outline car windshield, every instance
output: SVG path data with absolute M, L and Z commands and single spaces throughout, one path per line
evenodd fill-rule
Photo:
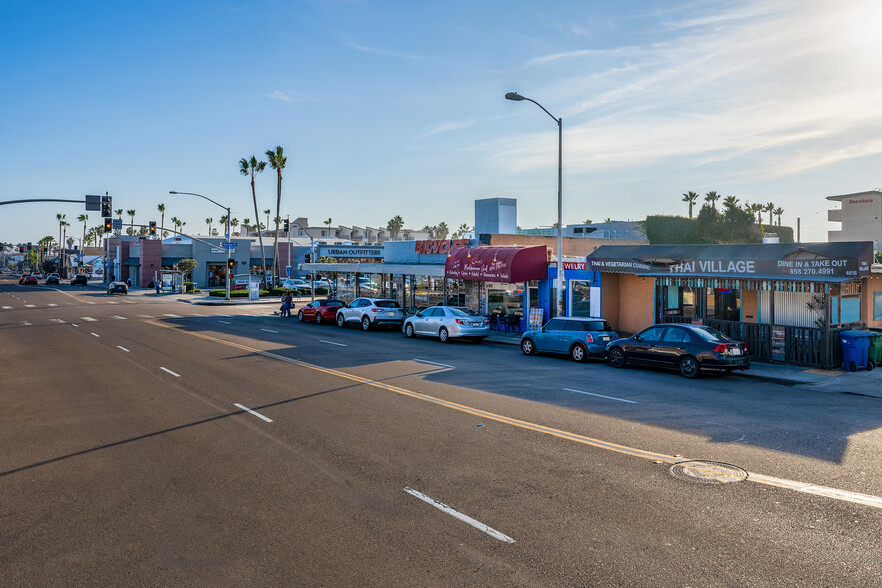
M 454 316 L 464 317 L 481 316 L 479 313 L 467 307 L 458 307 L 454 308 L 450 308 L 450 310 Z
M 721 343 L 731 343 L 735 341 L 721 332 L 710 327 L 700 326 L 691 330 L 705 341 Z
M 376 307 L 385 308 L 400 308 L 399 304 L 395 301 L 391 300 L 379 300 L 374 303 Z

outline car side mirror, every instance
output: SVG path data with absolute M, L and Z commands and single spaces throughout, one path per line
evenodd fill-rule
M 631 338 L 635 341 L 641 341 L 641 337 L 638 335 L 636 334 Z

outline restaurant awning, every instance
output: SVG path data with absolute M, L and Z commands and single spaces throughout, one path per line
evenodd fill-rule
M 517 283 L 547 278 L 548 260 L 547 246 L 542 245 L 527 247 L 470 247 L 453 250 L 445 263 L 445 278 L 508 283 Z

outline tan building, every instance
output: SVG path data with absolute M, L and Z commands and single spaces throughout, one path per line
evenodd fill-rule
M 828 221 L 842 223 L 839 231 L 828 231 L 828 241 L 833 242 L 856 241 L 873 241 L 875 251 L 882 248 L 882 191 L 878 190 L 871 191 L 842 195 L 830 196 L 826 199 L 840 204 L 839 208 L 828 210 Z

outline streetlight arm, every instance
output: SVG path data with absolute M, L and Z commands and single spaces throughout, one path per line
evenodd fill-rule
M 224 206 L 209 198 L 201 194 L 196 193 L 184 192 L 173 191 L 169 191 L 169 194 L 182 195 L 192 195 L 200 197 L 228 211 L 229 214 L 229 207 Z
M 562 120 L 555 117 L 546 109 L 538 102 L 532 99 L 523 96 L 515 92 L 510 92 L 505 95 L 505 98 L 510 100 L 517 101 L 521 101 L 525 100 L 534 103 L 560 125 Z

